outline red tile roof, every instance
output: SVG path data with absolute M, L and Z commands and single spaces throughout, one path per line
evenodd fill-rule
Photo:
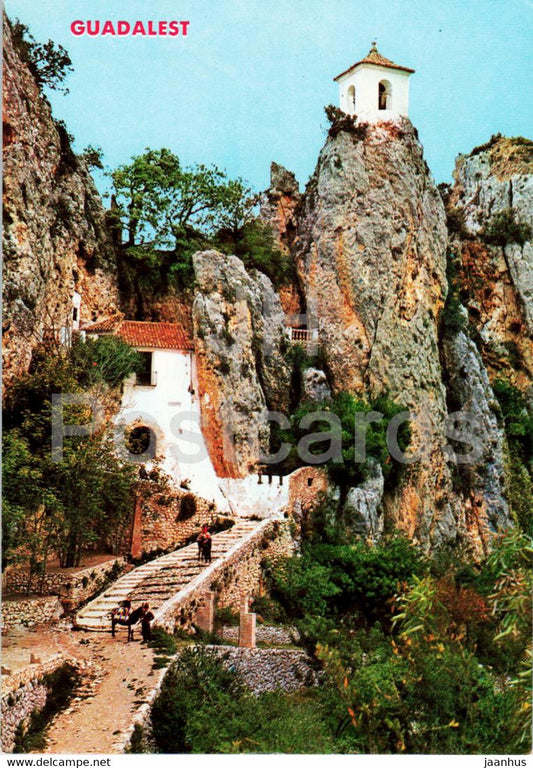
M 351 71 L 360 64 L 371 64 L 388 68 L 395 69 L 414 74 L 415 70 L 405 67 L 396 64 L 390 60 L 382 56 L 378 51 L 374 42 L 370 51 L 365 58 L 357 62 L 333 79 L 336 81 Z
M 123 321 L 118 330 L 118 334 L 124 341 L 132 346 L 139 347 L 184 350 L 193 350 L 193 345 L 186 331 L 180 324 L 163 322 L 159 323 L 155 322 Z
M 82 329 L 90 333 L 103 333 L 115 331 L 118 326 L 122 321 L 124 317 L 123 313 L 118 313 L 97 322 L 83 326 Z

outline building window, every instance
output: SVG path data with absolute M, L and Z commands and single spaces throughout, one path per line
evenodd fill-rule
M 72 315 L 73 322 L 77 322 L 78 320 L 78 309 L 79 308 L 75 307 L 73 309 L 73 317 Z
M 152 362 L 153 352 L 139 352 L 140 362 L 136 377 L 136 382 L 137 386 L 155 386 L 155 376 L 152 370 Z
M 386 80 L 382 80 L 379 84 L 378 89 L 378 106 L 379 110 L 387 110 L 392 108 L 391 99 L 391 86 L 390 82 Z
M 347 95 L 348 97 L 348 109 L 351 114 L 355 113 L 356 101 L 356 95 L 355 88 L 352 84 L 348 89 Z

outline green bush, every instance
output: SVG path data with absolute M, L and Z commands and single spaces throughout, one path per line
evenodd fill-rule
M 483 234 L 484 240 L 488 243 L 503 246 L 512 243 L 517 243 L 522 245 L 531 238 L 531 228 L 528 224 L 518 221 L 516 211 L 512 208 L 507 208 L 500 212 L 494 214 L 487 225 Z
M 347 617 L 355 621 L 371 622 L 390 618 L 391 610 L 390 601 L 403 582 L 408 582 L 413 575 L 423 573 L 427 566 L 417 549 L 406 539 L 395 537 L 382 544 L 371 546 L 361 541 L 353 545 L 326 543 L 304 543 L 302 556 L 285 559 L 273 570 L 270 577 L 270 589 L 272 597 L 280 603 L 288 617 L 302 620 L 310 616 L 335 617 Z
M 152 707 L 152 721 L 154 725 L 154 737 L 159 751 L 165 753 L 270 753 L 274 752 L 297 753 L 320 753 L 333 751 L 333 741 L 324 724 L 323 712 L 313 692 L 294 694 L 272 693 L 255 696 L 244 686 L 235 673 L 227 669 L 220 658 L 201 647 L 194 647 L 183 651 L 178 662 L 170 670 Z
M 103 336 L 97 339 L 76 340 L 71 348 L 70 353 L 73 366 L 78 383 L 85 388 L 103 381 L 111 387 L 118 387 L 126 377 L 140 369 L 141 361 L 139 353 L 120 338 L 114 336 Z
M 327 420 L 314 420 L 309 428 L 300 427 L 302 419 L 319 411 L 330 413 L 341 423 L 339 436 L 341 447 L 339 461 L 334 457 L 325 462 L 316 462 L 324 465 L 333 483 L 343 488 L 356 486 L 368 478 L 374 461 L 379 463 L 386 479 L 393 475 L 397 477 L 403 466 L 391 460 L 387 444 L 387 429 L 390 419 L 404 409 L 385 395 L 375 398 L 369 402 L 354 398 L 351 394 L 343 392 L 322 403 L 302 402 L 290 417 L 291 426 L 289 430 L 279 430 L 277 439 L 292 446 L 285 468 L 290 470 L 306 464 L 306 460 L 300 457 L 298 448 L 302 445 L 301 441 L 311 434 L 324 432 L 328 433 L 331 428 Z M 359 455 L 359 448 L 355 446 L 354 432 L 358 417 L 373 411 L 380 413 L 384 416 L 380 421 L 365 424 L 366 431 L 360 435 L 362 444 L 364 439 L 366 456 Z M 411 433 L 409 423 L 404 421 L 398 432 L 398 445 L 404 453 L 410 443 Z M 329 441 L 326 436 L 323 441 L 310 444 L 308 449 L 311 456 L 322 456 L 329 447 Z

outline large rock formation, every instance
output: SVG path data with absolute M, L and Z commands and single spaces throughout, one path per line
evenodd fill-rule
M 333 125 L 306 191 L 295 246 L 300 281 L 304 288 L 309 327 L 318 328 L 319 341 L 334 391 L 349 391 L 369 398 L 384 393 L 417 415 L 411 446 L 421 458 L 407 467 L 400 480 L 386 483 L 380 509 L 385 519 L 379 518 L 376 503 L 371 514 L 363 515 L 366 533 L 380 534 L 374 522 L 399 528 L 428 546 L 462 545 L 481 555 L 487 548 L 491 534 L 508 526 L 511 522 L 503 493 L 503 436 L 494 416 L 494 401 L 486 375 L 474 345 L 464 337 L 448 338 L 445 354 L 440 348 L 440 321 L 448 289 L 446 273 L 448 236 L 443 201 L 429 174 L 415 129 L 405 117 L 395 121 L 368 125 L 360 123 Z M 448 446 L 448 400 L 470 409 L 479 423 L 479 438 L 483 443 L 483 455 L 469 467 L 469 483 L 458 482 L 459 471 Z M 360 505 L 365 489 L 350 492 L 351 508 Z M 463 374 L 454 377 L 456 368 Z M 443 372 L 441 356 L 446 360 Z
M 455 183 L 447 200 L 452 249 L 458 257 L 461 298 L 468 310 L 484 362 L 493 378 L 504 376 L 525 391 L 533 384 L 533 247 L 531 240 L 533 228 L 533 142 L 522 138 L 510 139 L 496 135 L 488 143 L 457 159 L 454 176 Z
M 87 321 L 116 310 L 118 302 L 114 256 L 106 229 L 104 209 L 84 162 L 73 154 L 65 127 L 53 120 L 50 106 L 31 73 L 14 46 L 10 26 L 4 16 L 4 74 L 3 78 L 4 182 L 4 313 L 3 317 L 4 345 L 3 352 L 4 374 L 7 378 L 24 370 L 30 362 L 32 349 L 45 332 L 71 327 L 74 291 L 81 293 L 81 321 Z
M 237 257 L 224 255 L 216 251 L 197 252 L 193 258 L 197 287 L 193 308 L 194 339 L 197 358 L 197 372 L 202 414 L 202 427 L 215 469 L 220 477 L 243 477 L 256 470 L 261 451 L 268 453 L 270 432 L 267 415 L 269 409 L 286 411 L 289 397 L 290 367 L 286 359 L 288 345 L 281 305 L 269 279 L 259 272 L 248 273 Z

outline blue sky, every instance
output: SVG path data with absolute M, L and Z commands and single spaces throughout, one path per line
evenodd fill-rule
M 169 147 L 186 163 L 214 163 L 233 176 L 242 176 L 258 190 L 268 186 L 271 159 L 295 171 L 302 188 L 313 170 L 325 136 L 324 106 L 339 100 L 333 77 L 367 53 L 372 40 L 377 37 L 379 52 L 400 64 L 417 70 L 411 79 L 410 117 L 419 130 L 427 161 L 437 182 L 450 181 L 456 155 L 486 141 L 491 134 L 528 135 L 531 123 L 531 54 L 533 0 L 267 0 L 63 0 L 5 0 L 8 14 L 28 24 L 37 41 L 52 39 L 68 49 L 76 69 L 68 78 L 69 95 L 48 92 L 55 116 L 65 120 L 79 152 L 88 144 L 101 145 L 107 167 L 113 168 L 147 148 Z M 188 37 L 152 38 L 73 37 L 69 27 L 73 19 L 190 20 Z

